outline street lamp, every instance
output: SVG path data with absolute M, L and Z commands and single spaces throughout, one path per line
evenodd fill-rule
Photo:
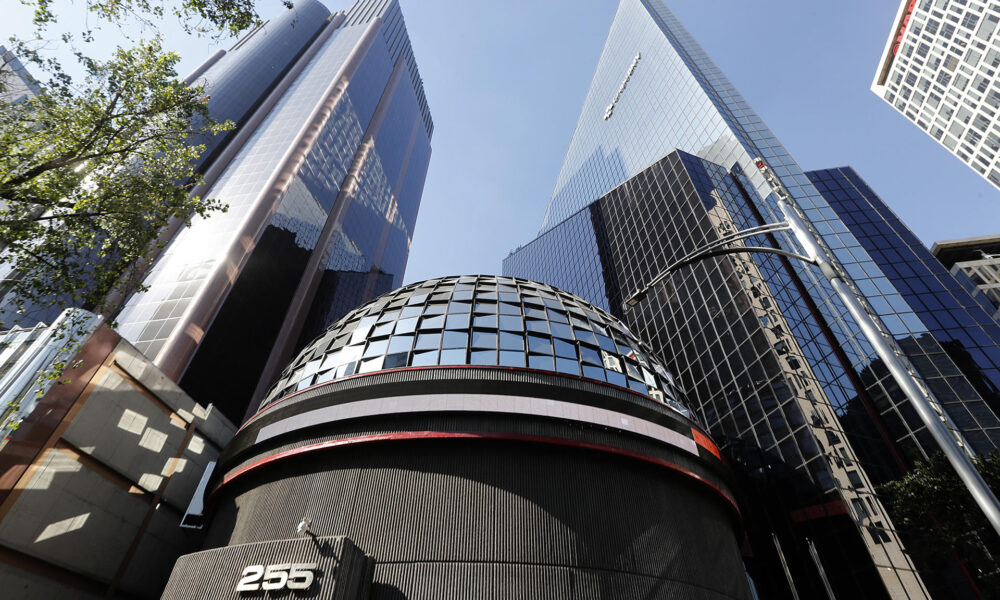
M 986 484 L 966 453 L 955 441 L 931 405 L 931 392 L 923 390 L 900 358 L 901 354 L 894 339 L 880 328 L 875 318 L 848 283 L 849 278 L 832 253 L 812 231 L 795 206 L 791 204 L 792 199 L 787 190 L 763 159 L 757 158 L 753 161 L 777 197 L 777 205 L 785 220 L 732 233 L 696 250 L 670 265 L 647 284 L 629 296 L 622 305 L 625 311 L 637 304 L 656 286 L 678 269 L 709 257 L 737 253 L 768 253 L 781 255 L 816 265 L 839 297 L 900 388 L 904 393 L 960 478 L 995 530 L 1000 534 L 1000 502 Z M 767 247 L 726 247 L 730 243 L 749 237 L 789 229 L 805 251 L 805 255 Z

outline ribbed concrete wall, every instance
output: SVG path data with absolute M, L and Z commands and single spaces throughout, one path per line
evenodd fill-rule
M 731 508 L 695 480 L 652 465 L 591 450 L 496 440 L 429 440 L 376 444 L 321 452 L 280 462 L 247 476 L 222 492 L 208 537 L 211 547 L 289 537 L 301 518 L 311 518 L 315 534 L 347 536 L 376 561 L 372 598 L 690 598 L 695 599 L 748 598 Z

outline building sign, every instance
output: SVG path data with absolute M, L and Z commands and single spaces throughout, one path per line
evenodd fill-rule
M 255 592 L 259 590 L 308 590 L 314 582 L 318 563 L 313 562 L 309 563 L 287 563 L 266 565 L 260 564 L 245 567 L 235 588 L 237 592 Z
M 626 76 L 616 93 L 611 103 L 606 108 L 603 119 L 608 120 L 613 115 L 614 109 L 619 100 L 626 88 L 641 58 L 641 53 L 637 53 L 627 72 Z
M 373 559 L 367 556 L 348 538 L 341 536 L 309 536 L 226 546 L 182 556 L 178 560 L 160 600 L 240 600 L 280 598 L 286 600 L 309 597 L 314 600 L 328 600 L 352 598 L 367 598 L 373 570 Z M 295 531 L 294 522 L 288 522 L 289 536 Z

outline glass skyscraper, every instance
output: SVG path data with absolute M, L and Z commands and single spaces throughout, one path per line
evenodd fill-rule
M 767 597 L 827 597 L 824 576 L 836 597 L 926 598 L 942 593 L 964 597 L 974 585 L 956 564 L 931 570 L 914 557 L 883 506 L 876 485 L 897 478 L 937 448 L 914 411 L 826 281 L 811 265 L 772 255 L 735 255 L 705 260 L 677 272 L 640 305 L 623 312 L 622 301 L 680 257 L 733 231 L 780 220 L 774 192 L 756 166 L 758 156 L 770 166 L 852 279 L 853 285 L 921 381 L 959 444 L 976 453 L 993 451 L 1000 442 L 997 336 L 986 313 L 943 269 L 927 266 L 933 259 L 895 219 L 885 232 L 875 224 L 889 221 L 888 210 L 850 169 L 805 173 L 661 1 L 621 0 L 537 238 L 514 251 L 504 262 L 504 274 L 543 281 L 578 295 L 620 317 L 653 346 L 679 378 L 695 414 L 743 468 L 751 545 L 750 573 Z M 780 232 L 747 240 L 746 244 L 802 252 L 790 234 Z
M 358 0 L 348 11 L 332 13 L 318 1 L 307 0 L 251 31 L 226 52 L 217 53 L 188 78 L 205 86 L 212 116 L 237 122 L 237 130 L 209 141 L 200 166 L 207 182 L 202 195 L 223 201 L 229 209 L 176 230 L 144 280 L 145 290 L 130 297 L 118 317 L 121 333 L 196 398 L 211 398 L 233 421 L 240 422 L 252 396 L 262 394 L 301 345 L 358 304 L 401 284 L 429 160 L 433 123 L 397 0 Z M 224 374 L 236 372 L 260 374 L 235 381 Z

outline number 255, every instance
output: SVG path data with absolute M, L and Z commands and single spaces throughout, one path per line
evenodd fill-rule
M 314 580 L 314 572 L 317 567 L 317 563 L 285 563 L 270 565 L 250 565 L 245 568 L 236 587 L 236 591 L 278 590 L 284 588 L 292 590 L 304 590 L 309 588 Z

